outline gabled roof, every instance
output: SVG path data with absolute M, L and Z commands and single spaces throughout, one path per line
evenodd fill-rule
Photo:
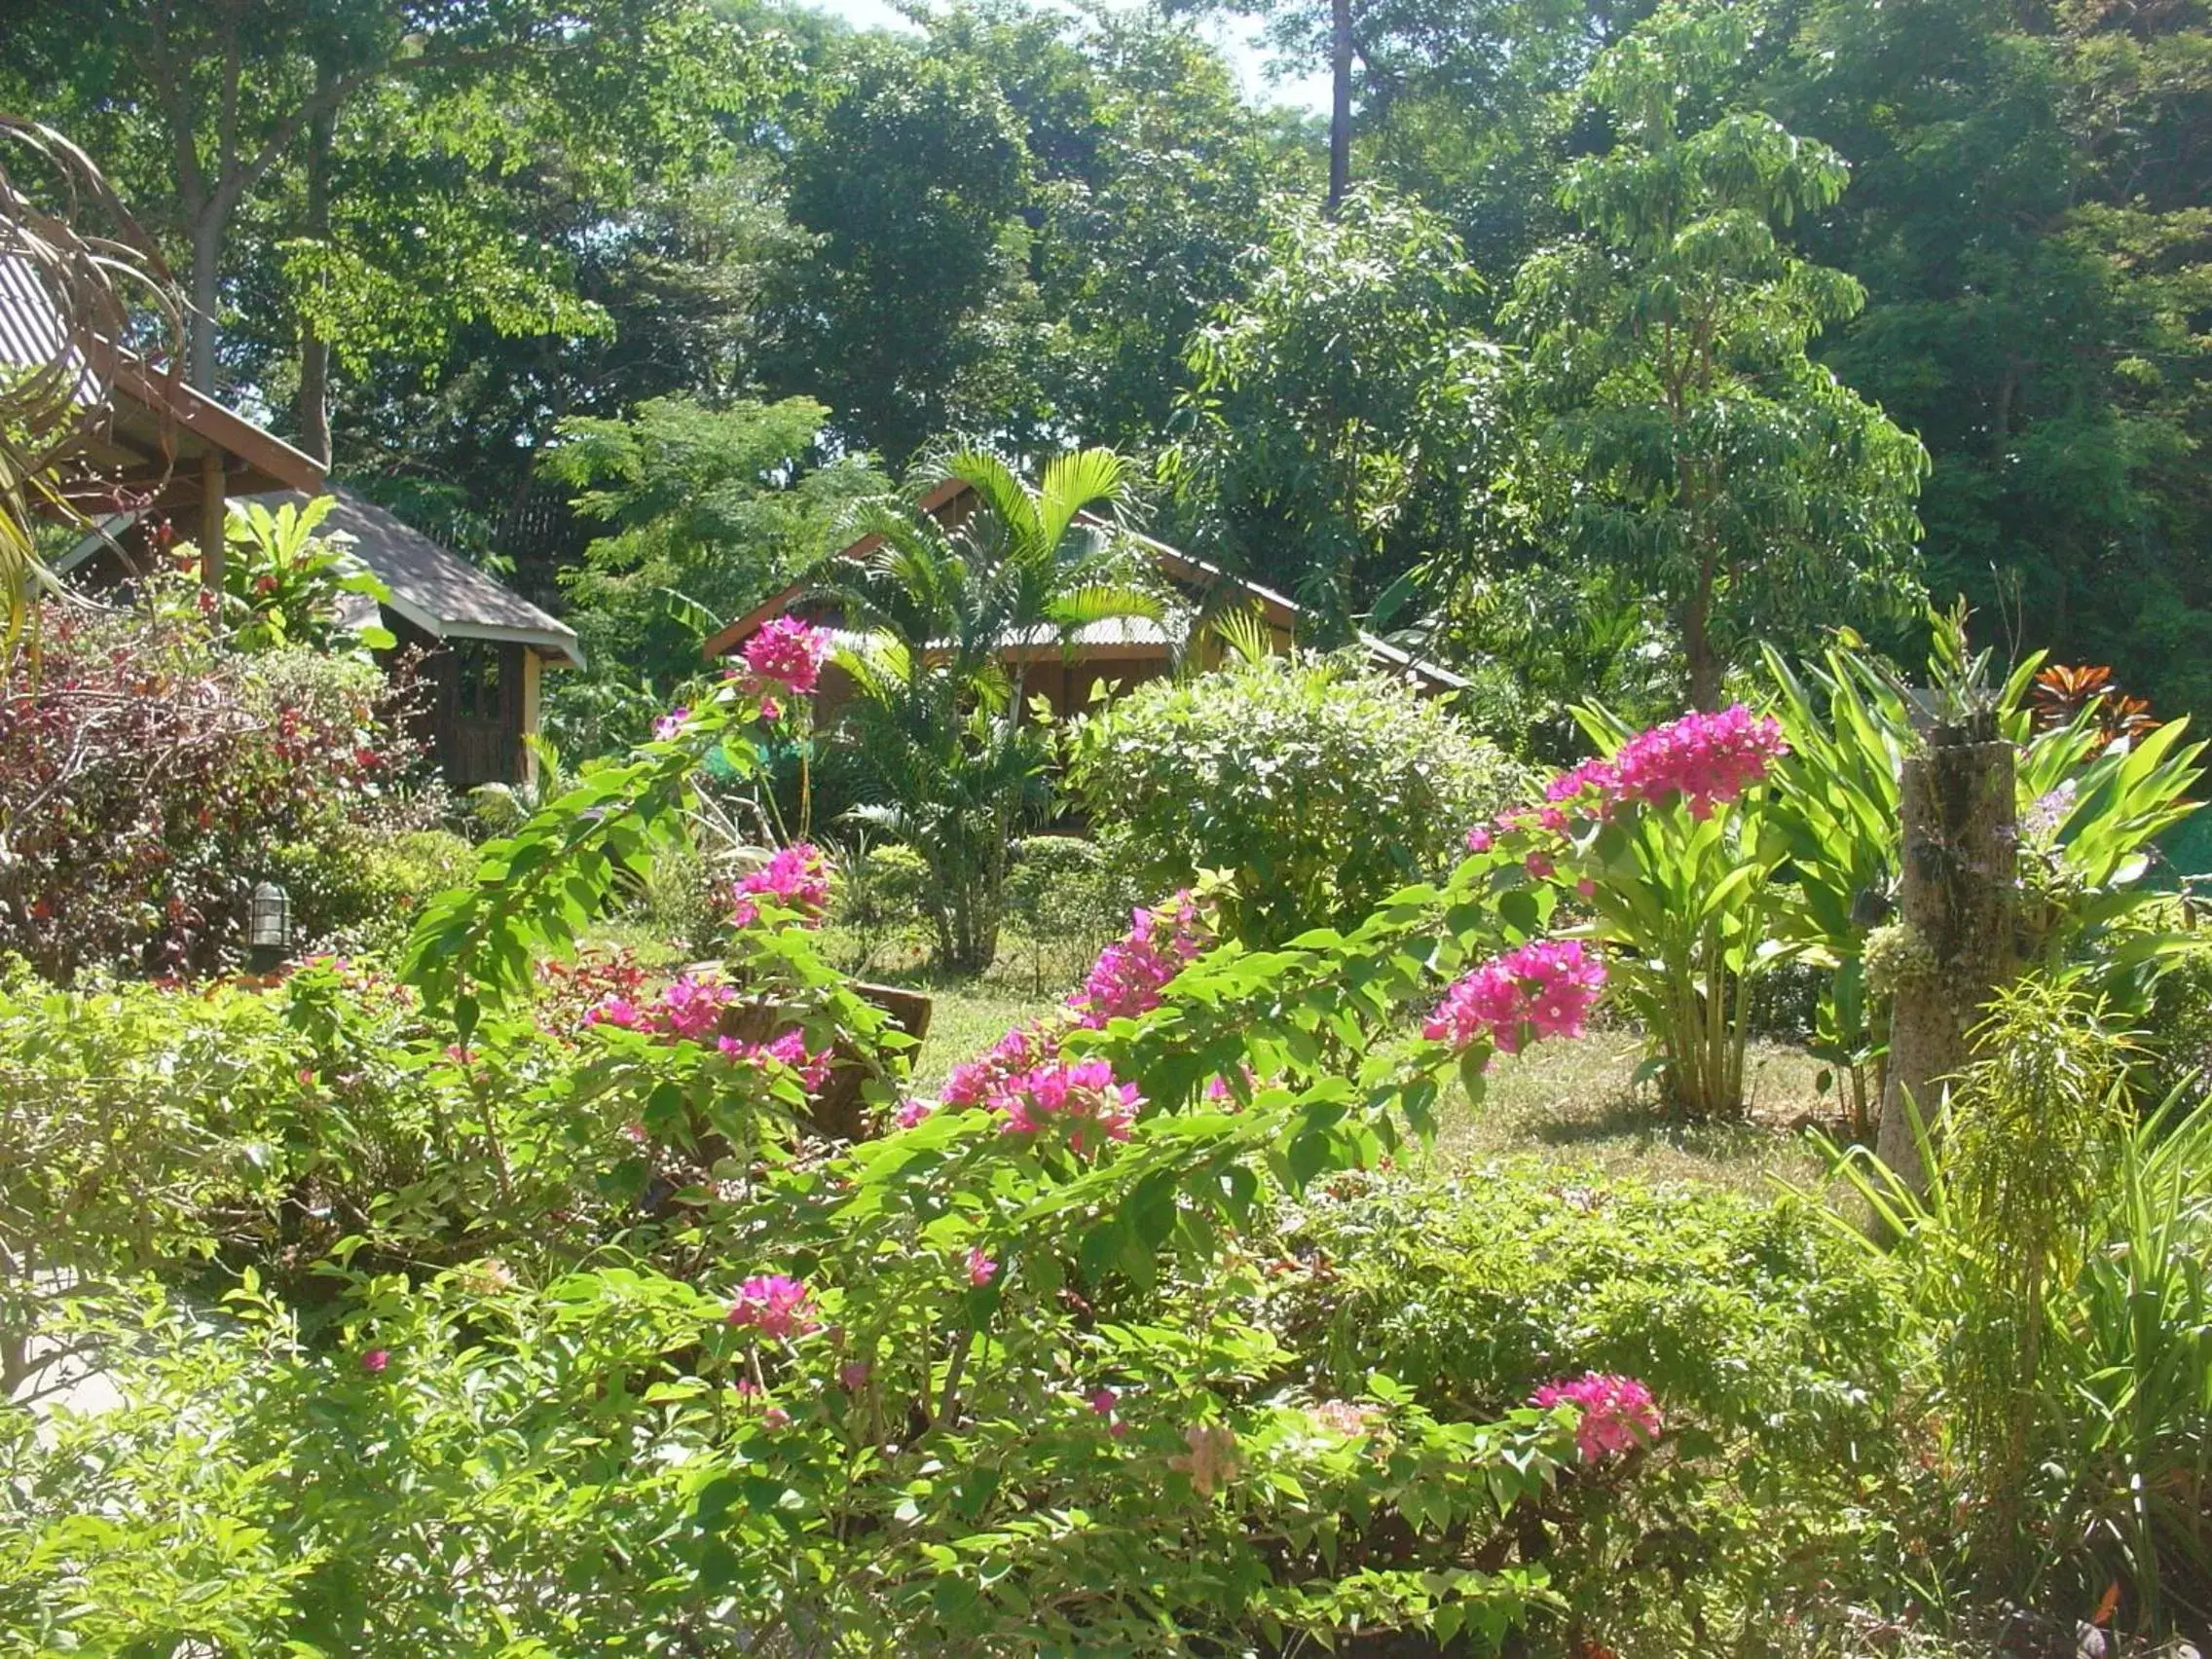
M 1304 614 L 1302 608 L 1283 595 L 1141 534 L 1124 533 L 1152 554 L 1161 571 L 1186 590 L 1204 595 L 1229 590 L 1232 597 L 1256 607 L 1270 625 L 1294 633 Z M 703 652 L 712 661 L 734 653 L 760 627 L 803 598 L 815 584 L 803 578 L 786 586 L 718 631 L 704 643 Z M 1418 658 L 1372 634 L 1359 633 L 1356 640 L 1378 664 L 1426 684 L 1432 691 L 1463 690 L 1470 682 L 1451 671 Z M 916 506 L 934 516 L 947 513 L 973 488 L 959 480 L 946 480 L 920 498 Z M 871 535 L 851 544 L 832 557 L 857 560 L 873 551 L 881 539 Z M 1080 652 L 1088 643 L 1083 631 L 1070 644 Z M 1078 522 L 1100 527 L 1105 521 L 1085 513 Z M 1167 636 L 1152 624 L 1143 626 L 1157 636 L 1162 649 Z M 1040 648 L 1034 642 L 1013 647 L 1023 655 Z M 1134 635 L 1114 642 L 1124 645 L 1137 643 Z
M 342 532 L 352 538 L 350 549 L 389 589 L 388 608 L 424 632 L 439 639 L 460 638 L 520 643 L 582 667 L 584 660 L 576 632 L 384 509 L 343 489 L 332 491 L 336 503 L 322 524 L 323 533 Z M 305 505 L 307 497 L 287 490 L 251 498 L 272 510 L 282 504 Z
M 322 464 L 184 383 L 180 376 L 103 343 L 99 367 L 82 362 L 73 395 L 87 404 L 91 430 L 72 467 L 85 476 L 69 481 L 65 491 L 93 502 L 153 489 L 196 499 L 201 486 L 195 462 L 210 452 L 223 456 L 228 493 L 240 494 L 285 489 L 319 492 L 326 476 Z M 48 361 L 65 334 L 49 296 L 19 259 L 0 257 L 0 366 L 19 368 Z M 88 407 L 104 381 L 114 394 L 103 411 Z

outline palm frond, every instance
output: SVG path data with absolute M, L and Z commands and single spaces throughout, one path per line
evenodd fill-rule
M 980 513 L 997 522 L 1011 544 L 1019 545 L 1041 539 L 1037 503 L 1026 484 L 1004 458 L 986 449 L 963 449 L 946 458 L 937 482 L 964 481 L 979 498 Z
M 1263 614 L 1255 605 L 1219 614 L 1211 619 L 1211 632 L 1222 641 L 1232 655 L 1242 665 L 1252 668 L 1272 654 L 1272 639 Z
M 155 380 L 182 372 L 183 304 L 155 244 L 130 216 L 91 159 L 58 133 L 38 124 L 0 113 L 0 280 L 18 326 L 14 332 L 32 351 L 0 382 L 0 609 L 6 617 L 2 648 L 12 645 L 24 623 L 33 588 L 44 578 L 31 527 L 33 515 L 80 521 L 59 486 L 60 473 L 111 406 L 114 376 L 128 341 Z M 26 153 L 47 177 L 55 205 L 16 183 L 5 158 Z
M 1066 632 L 1097 622 L 1118 619 L 1140 619 L 1158 622 L 1165 620 L 1166 607 L 1157 594 L 1126 585 L 1092 584 L 1057 595 L 1047 602 L 1043 611 L 1047 620 Z
M 1055 457 L 1043 468 L 1036 499 L 1036 515 L 1039 538 L 1055 552 L 1080 514 L 1092 509 L 1104 509 L 1105 516 L 1117 519 L 1129 489 L 1132 471 L 1129 461 L 1111 448 L 1091 448 Z

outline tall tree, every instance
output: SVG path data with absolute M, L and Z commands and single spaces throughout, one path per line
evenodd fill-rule
M 951 429 L 984 434 L 1022 423 L 1035 412 L 1031 377 L 1042 333 L 1026 273 L 1029 230 L 1019 215 L 1027 198 L 1030 162 L 1019 122 L 992 79 L 971 62 L 936 58 L 900 44 L 870 41 L 855 47 L 822 108 L 800 114 L 787 172 L 791 219 L 817 239 L 808 257 L 792 271 L 776 306 L 766 373 L 774 389 L 823 398 L 843 440 L 903 465 L 929 438 Z
M 1852 277 L 1798 256 L 1783 238 L 1784 226 L 1835 203 L 1849 177 L 1840 155 L 1727 99 L 1752 43 L 1742 9 L 1707 6 L 1666 11 L 1603 55 L 1585 89 L 1611 128 L 1611 146 L 1571 166 L 1562 196 L 1585 236 L 1532 256 L 1519 274 L 1504 318 L 1527 345 L 1526 396 L 1538 457 L 1530 477 L 1549 532 L 1571 557 L 1616 573 L 1663 607 L 1678 637 L 1693 704 L 1715 708 L 1727 661 L 1752 640 L 1806 641 L 1820 625 L 1896 615 L 1915 598 L 1913 502 L 1926 461 L 1918 443 L 1807 354 L 1819 332 L 1858 312 L 1863 293 Z
M 314 155 L 327 167 L 332 137 L 352 103 L 378 92 L 410 86 L 451 116 L 465 111 L 480 144 L 523 104 L 549 107 L 535 92 L 552 87 L 551 105 L 574 114 L 624 93 L 634 97 L 654 64 L 703 56 L 707 17 L 691 0 L 587 0 L 583 5 L 527 0 L 488 7 L 465 0 L 360 0 L 341 7 L 292 0 L 85 0 L 83 4 L 38 9 L 11 28 L 15 75 L 60 118 L 82 117 L 88 139 L 116 154 L 127 184 L 163 214 L 181 245 L 192 305 L 189 361 L 192 382 L 203 390 L 215 387 L 226 280 L 238 273 L 235 232 L 252 201 Z M 328 199 L 319 185 L 308 231 Z
M 1412 204 L 1362 187 L 1347 197 L 1337 218 L 1286 209 L 1273 239 L 1254 256 L 1248 292 L 1225 305 L 1190 340 L 1193 386 L 1178 414 L 1179 438 L 1164 460 L 1184 535 L 1235 569 L 1292 592 L 1314 610 L 1322 631 L 1343 637 L 1358 611 L 1419 565 L 1482 543 L 1492 533 L 1488 485 L 1502 435 L 1503 356 L 1478 330 L 1487 304 L 1479 280 L 1442 220 Z
M 2008 614 L 2026 639 L 2077 660 L 2124 661 L 2131 684 L 2169 708 L 2212 704 L 2212 503 L 2203 458 L 2212 439 L 2212 74 L 2202 4 L 2017 7 L 1995 0 L 1926 0 L 1906 8 L 1825 0 L 1808 8 L 1789 55 L 1768 79 L 1779 107 L 1854 157 L 1855 186 L 1814 233 L 1818 254 L 1856 273 L 1869 293 L 1864 313 L 1835 334 L 1825 360 L 1927 442 L 1934 467 L 1922 499 L 1931 584 Z

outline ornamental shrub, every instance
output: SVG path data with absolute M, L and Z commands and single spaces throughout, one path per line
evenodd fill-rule
M 1134 874 L 1148 893 L 1192 886 L 1202 869 L 1233 871 L 1232 929 L 1249 943 L 1279 941 L 1314 925 L 1350 925 L 1395 889 L 1441 872 L 1459 852 L 1458 831 L 1514 796 L 1523 785 L 1518 768 L 1440 704 L 1343 657 L 1262 656 L 1189 681 L 1150 682 L 1076 724 L 1069 738 L 1068 784 L 1095 827 L 1125 831 Z
M 50 977 L 64 978 L 86 964 L 190 973 L 212 968 L 235 952 L 247 892 L 270 870 L 271 848 L 344 845 L 354 831 L 392 821 L 417 753 L 391 710 L 389 684 L 371 663 L 297 650 L 233 653 L 196 613 L 103 614 L 54 605 L 42 619 L 41 650 L 17 652 L 0 671 L 0 951 L 20 954 Z
M 1879 1595 L 1919 1525 L 1940 1538 L 1948 1518 L 1919 1491 L 1909 1377 L 1929 1359 L 1920 1326 L 1897 1317 L 1904 1277 L 1805 1203 L 1764 1201 L 1706 1188 L 1578 1177 L 1555 1164 L 1514 1160 L 1447 1177 L 1341 1176 L 1283 1208 L 1259 1247 L 1274 1259 L 1259 1320 L 1298 1356 L 1316 1395 L 1381 1369 L 1442 1413 L 1480 1417 L 1596 1372 L 1647 1385 L 1664 1419 L 1663 1450 L 1630 1482 L 1579 1475 L 1546 1511 L 1559 1535 L 1547 1562 L 1586 1647 L 1622 1653 L 1759 1652 L 1767 1619 Z

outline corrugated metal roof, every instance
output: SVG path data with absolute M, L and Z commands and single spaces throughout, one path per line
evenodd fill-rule
M 351 549 L 391 591 L 390 608 L 435 638 L 468 638 L 517 642 L 560 654 L 579 669 L 585 662 L 574 631 L 381 507 L 344 490 L 333 490 L 336 504 L 322 523 L 324 532 L 342 532 L 352 537 Z M 275 492 L 249 498 L 273 509 L 281 504 L 305 505 L 307 498 L 297 492 Z

